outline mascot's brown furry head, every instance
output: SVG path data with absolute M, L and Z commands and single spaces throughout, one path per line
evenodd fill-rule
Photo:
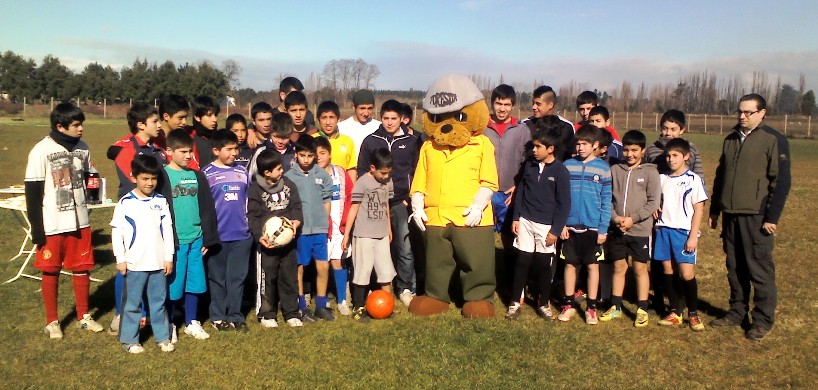
M 436 144 L 455 148 L 465 146 L 472 136 L 481 134 L 488 122 L 489 116 L 489 111 L 482 94 L 472 80 L 462 75 L 451 74 L 441 77 L 432 84 L 428 90 L 423 102 L 424 113 L 422 119 L 424 133 Z

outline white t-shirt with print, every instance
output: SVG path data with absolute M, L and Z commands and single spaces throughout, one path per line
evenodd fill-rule
M 689 170 L 682 174 L 677 176 L 672 176 L 664 174 L 660 174 L 660 183 L 662 190 L 662 209 L 657 226 L 661 226 L 678 229 L 690 230 L 693 214 L 693 205 L 697 203 L 706 201 L 708 197 L 701 177 Z
M 362 125 L 352 116 L 338 123 L 338 129 L 339 133 L 348 136 L 353 140 L 355 147 L 355 159 L 357 162 L 362 142 L 366 137 L 374 132 L 380 127 L 381 122 L 372 118 L 368 123 Z

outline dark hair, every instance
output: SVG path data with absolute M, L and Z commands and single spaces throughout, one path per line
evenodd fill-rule
M 757 106 L 756 109 L 759 110 L 765 110 L 766 108 L 766 101 L 762 96 L 758 94 L 752 93 L 753 94 L 749 94 L 742 96 L 739 100 L 739 102 L 748 101 L 755 101 Z
M 85 121 L 85 116 L 81 109 L 70 102 L 63 102 L 54 107 L 54 108 L 50 115 L 50 121 L 52 130 L 57 131 L 56 127 L 58 124 L 65 128 L 69 127 L 72 122 L 77 121 L 81 123 Z
M 584 104 L 589 104 L 598 105 L 598 97 L 596 93 L 588 90 L 582 92 L 577 96 L 576 101 L 576 106 L 578 107 Z
M 667 142 L 664 149 L 666 153 L 672 151 L 676 151 L 686 155 L 690 153 L 690 143 L 686 140 L 682 138 L 673 138 Z
M 174 150 L 185 147 L 193 147 L 193 140 L 189 133 L 184 129 L 174 129 L 167 134 L 167 146 L 172 150 Z
M 556 147 L 559 140 L 558 134 L 550 129 L 543 129 L 538 127 L 536 131 L 532 134 L 532 141 L 536 141 L 540 142 L 543 146 L 549 147 L 553 146 Z
M 613 142 L 613 137 L 611 133 L 605 129 L 601 129 L 601 130 L 598 135 L 599 135 L 599 148 L 605 148 L 610 147 Z
M 601 133 L 603 130 L 589 124 L 583 124 L 575 133 L 575 140 L 579 141 L 580 140 L 585 141 L 590 143 L 599 142 L 601 137 Z
M 257 114 L 262 113 L 274 113 L 273 108 L 269 103 L 263 102 L 258 102 L 253 105 L 251 109 L 251 117 L 254 121 L 256 118 Z
M 179 95 L 175 94 L 170 94 L 160 99 L 159 103 L 158 112 L 160 119 L 163 118 L 166 113 L 170 116 L 172 116 L 181 111 L 188 111 L 190 107 L 188 101 L 183 97 Z
M 549 86 L 540 86 L 535 89 L 532 94 L 532 98 L 541 98 L 547 102 L 552 102 L 556 103 L 557 99 L 555 91 Z
M 270 171 L 274 170 L 277 166 L 281 166 L 283 163 L 282 159 L 281 154 L 269 148 L 267 148 L 259 153 L 256 159 L 257 172 L 263 175 L 264 171 Z
M 238 145 L 238 139 L 236 134 L 231 131 L 227 129 L 219 129 L 221 130 L 216 130 L 210 138 L 210 142 L 212 147 L 218 150 L 220 150 L 225 147 L 232 144 L 234 145 Z
M 402 104 L 396 100 L 390 98 L 381 105 L 379 114 L 382 116 L 387 112 L 396 112 L 400 117 L 402 110 Z
M 377 169 L 392 168 L 393 164 L 393 158 L 391 152 L 386 148 L 380 148 L 373 151 L 370 156 L 371 165 Z
M 622 138 L 622 142 L 623 146 L 636 145 L 643 149 L 646 147 L 647 141 L 646 137 L 644 133 L 638 130 L 630 130 L 624 134 Z
M 247 126 L 247 122 L 246 119 L 243 115 L 238 113 L 235 113 L 230 115 L 226 118 L 225 129 L 230 130 L 232 129 L 233 125 L 237 124 L 235 123 L 240 123 L 244 125 L 246 130 Z
M 129 129 L 132 134 L 138 133 L 138 129 L 137 124 L 140 123 L 146 124 L 149 117 L 153 115 L 158 115 L 157 109 L 145 102 L 135 102 L 128 110 L 126 116 Z
M 513 87 L 509 85 L 505 84 L 501 84 L 494 88 L 491 94 L 490 101 L 492 104 L 498 99 L 511 99 L 512 106 L 516 104 L 516 93 Z
M 270 134 L 282 138 L 287 138 L 292 134 L 294 125 L 290 116 L 286 113 L 279 112 L 275 112 L 272 117 Z
M 216 115 L 218 115 L 220 111 L 220 107 L 215 101 L 215 100 L 207 96 L 198 96 L 192 100 L 191 105 L 194 117 L 201 117 L 207 115 L 209 111 Z
M 316 153 L 316 149 L 315 138 L 311 136 L 307 135 L 303 135 L 296 141 L 295 145 L 295 149 L 296 153 L 304 151 L 314 153 Z
M 289 109 L 292 105 L 302 105 L 307 106 L 307 100 L 306 96 L 303 92 L 299 91 L 293 91 L 286 96 L 284 100 L 285 109 Z
M 544 131 L 553 132 L 556 134 L 560 134 L 565 123 L 556 115 L 547 115 L 534 120 L 534 126 L 536 130 L 540 130 Z
M 606 122 L 610 119 L 610 115 L 608 110 L 606 107 L 598 105 L 590 109 L 588 117 L 590 118 L 592 116 L 597 115 L 601 115 Z
M 316 151 L 319 147 L 325 149 L 331 153 L 332 151 L 332 147 L 330 142 L 328 138 L 321 136 L 317 137 L 315 137 L 315 142 Z
M 333 112 L 336 116 L 340 118 L 340 109 L 337 103 L 333 101 L 325 101 L 320 103 L 316 111 L 316 118 L 320 118 L 321 115 L 326 112 Z
M 159 177 L 162 171 L 162 167 L 158 160 L 152 156 L 144 154 L 136 154 L 130 164 L 132 177 L 136 178 L 140 174 L 147 174 Z
M 288 95 L 291 90 L 301 91 L 305 88 L 302 83 L 298 78 L 290 76 L 285 78 L 281 80 L 279 87 L 279 92 L 282 92 Z
M 665 112 L 660 119 L 659 124 L 661 126 L 666 122 L 676 123 L 682 129 L 686 129 L 686 120 L 685 115 L 681 110 L 672 109 Z
M 414 117 L 414 111 L 412 107 L 408 104 L 406 103 L 402 103 L 401 106 L 401 111 L 400 113 L 401 117 L 406 118 L 410 118 L 410 124 Z

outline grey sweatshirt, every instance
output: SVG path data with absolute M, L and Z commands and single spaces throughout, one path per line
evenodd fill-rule
M 631 217 L 635 224 L 624 234 L 637 237 L 651 237 L 654 222 L 653 213 L 660 208 L 661 188 L 659 175 L 656 165 L 651 163 L 643 163 L 631 170 L 625 162 L 611 167 L 612 183 L 612 196 L 611 231 L 619 231 L 619 229 L 613 222 L 617 216 Z

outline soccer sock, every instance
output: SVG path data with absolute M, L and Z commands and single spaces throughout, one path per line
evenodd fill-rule
M 316 310 L 319 308 L 326 308 L 327 306 L 327 297 L 325 296 L 316 296 Z
M 303 311 L 307 309 L 306 299 L 305 295 L 299 295 L 298 302 L 298 306 L 299 310 Z
M 575 309 L 576 303 L 573 295 L 568 295 L 564 297 L 564 303 L 562 303 L 566 306 L 574 307 Z
M 533 263 L 535 271 L 538 276 L 539 286 L 539 299 L 538 306 L 548 306 L 550 301 L 552 284 L 552 271 L 554 264 L 554 255 L 552 254 L 534 253 L 534 259 Z
M 596 310 L 597 309 L 598 299 L 595 299 L 587 298 L 586 301 L 587 308 L 590 309 Z
M 84 273 L 74 274 L 72 281 L 77 317 L 78 321 L 82 319 L 84 314 L 89 313 L 89 299 L 90 275 L 86 272 Z
M 523 302 L 523 292 L 533 260 L 534 254 L 529 252 L 519 251 L 515 264 L 511 295 L 511 301 L 519 303 Z
M 668 297 L 670 304 L 670 309 L 678 315 L 682 314 L 678 312 L 679 302 L 679 298 L 675 288 L 673 279 L 675 275 L 671 274 L 663 274 L 663 281 L 664 293 Z
M 184 292 L 184 302 L 185 324 L 187 325 L 191 324 L 191 322 L 197 319 L 196 317 L 198 306 L 199 297 L 198 294 Z
M 638 308 L 643 310 L 643 311 L 647 312 L 649 308 L 649 301 L 647 300 L 641 300 L 637 302 L 637 306 Z
M 365 307 L 366 295 L 366 286 L 359 285 L 353 283 L 351 291 L 352 294 L 353 308 Z
M 347 277 L 347 270 L 342 268 L 340 269 L 333 269 L 333 273 L 336 287 L 336 294 L 337 302 L 340 303 L 347 299 L 346 294 L 348 280 Z
M 622 309 L 623 301 L 623 297 L 621 296 L 612 296 L 611 301 L 613 306 L 620 310 Z M 646 302 L 648 301 L 643 301 Z
M 122 301 L 124 285 L 124 275 L 117 271 L 114 282 L 115 315 L 120 315 L 122 311 Z
M 697 315 L 698 291 L 697 280 L 694 276 L 691 280 L 687 280 L 683 281 L 685 293 L 686 300 L 686 304 L 688 309 L 688 315 L 693 316 Z
M 43 272 L 41 284 L 41 288 L 46 315 L 47 324 L 59 319 L 58 318 L 57 306 L 58 292 L 58 282 L 59 274 L 55 274 Z

